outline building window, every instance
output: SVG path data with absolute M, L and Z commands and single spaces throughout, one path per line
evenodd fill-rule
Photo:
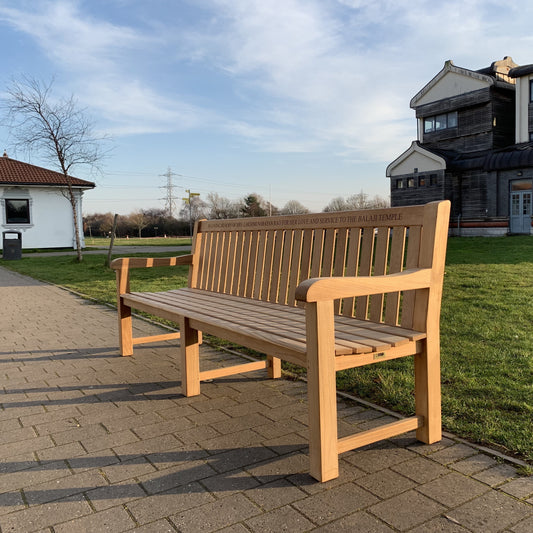
M 29 199 L 5 199 L 6 223 L 9 224 L 30 224 L 30 216 Z
M 396 189 L 403 189 L 404 187 L 404 183 L 403 179 L 397 179 L 396 182 Z
M 435 115 L 437 116 L 424 117 L 424 133 L 430 133 L 436 131 L 440 131 L 446 129 L 457 127 L 457 112 L 455 111 L 450 113 Z
M 529 141 L 532 142 L 533 140 L 533 132 L 530 132 L 529 135 Z
M 415 182 L 414 178 L 408 178 L 407 181 L 407 187 L 410 188 L 414 188 L 415 186 Z
M 436 186 L 437 184 L 437 175 L 435 174 L 430 174 L 429 181 L 430 186 Z
M 418 186 L 420 187 L 424 187 L 426 184 L 426 177 L 424 176 L 420 176 L 418 179 Z

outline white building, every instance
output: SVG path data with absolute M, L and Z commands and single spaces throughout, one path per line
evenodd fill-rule
M 6 233 L 17 232 L 22 235 L 22 249 L 37 248 L 75 247 L 75 232 L 71 205 L 67 197 L 67 182 L 64 176 L 60 173 L 9 158 L 6 153 L 0 159 L 0 220 L 2 235 L 8 238 L 15 237 Z M 81 240 L 83 246 L 82 198 L 84 191 L 95 188 L 95 183 L 71 177 L 70 181 L 77 201 L 78 226 Z

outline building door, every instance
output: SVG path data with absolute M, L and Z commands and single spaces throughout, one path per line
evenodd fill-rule
M 529 180 L 519 180 L 511 182 L 511 187 L 510 226 L 510 232 L 514 234 L 530 234 L 531 230 L 532 202 L 532 182 Z

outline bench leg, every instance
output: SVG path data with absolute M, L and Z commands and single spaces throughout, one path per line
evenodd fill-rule
M 281 361 L 279 358 L 272 356 L 267 356 L 267 364 L 268 376 L 273 379 L 281 377 Z
M 199 357 L 199 332 L 191 328 L 187 317 L 180 320 L 180 342 L 181 370 L 182 391 L 184 395 L 188 397 L 200 394 L 200 380 Z
M 132 321 L 132 317 L 131 308 L 124 305 L 119 298 L 118 313 L 119 339 L 120 345 L 120 354 L 123 356 L 131 356 L 133 353 L 133 344 Z
M 338 449 L 337 426 L 336 383 L 334 341 L 333 302 L 306 303 L 307 356 L 308 364 L 307 372 L 308 386 L 309 420 L 309 440 L 310 472 L 311 476 L 320 481 L 327 481 L 338 477 Z
M 431 444 L 440 441 L 442 437 L 441 408 L 440 365 L 440 352 L 439 343 L 426 342 L 426 349 L 420 354 L 415 355 L 415 401 L 416 415 L 423 417 L 424 422 L 423 426 L 418 429 L 416 435 L 417 439 L 427 444 Z

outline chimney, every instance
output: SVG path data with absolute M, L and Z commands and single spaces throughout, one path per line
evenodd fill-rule
M 4 149 L 3 157 L 8 158 L 8 155 L 6 151 Z

